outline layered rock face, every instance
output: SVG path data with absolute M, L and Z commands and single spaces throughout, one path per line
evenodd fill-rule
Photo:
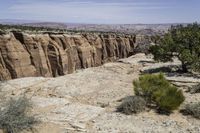
M 13 32 L 8 33 L 0 35 L 0 80 L 4 80 L 17 78 L 22 77 L 34 77 L 39 76 L 50 77 L 54 77 L 74 72 L 77 69 L 99 66 L 106 62 L 114 61 L 120 58 L 124 58 L 132 55 L 137 44 L 136 40 L 136 36 L 130 35 L 101 34 L 76 34 L 72 35 L 68 34 L 52 34 L 48 33 L 44 34 L 32 34 Z

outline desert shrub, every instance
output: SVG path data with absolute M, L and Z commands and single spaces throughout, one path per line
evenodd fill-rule
M 200 83 L 198 84 L 193 86 L 190 91 L 192 93 L 200 93 Z
M 6 32 L 0 29 L 0 35 L 6 34 L 4 33 Z
M 137 96 L 140 96 L 144 98 L 149 106 L 155 105 L 159 108 L 158 109 L 166 112 L 170 112 L 173 110 L 177 109 L 184 100 L 185 98 L 181 90 L 180 90 L 176 87 L 170 84 L 170 82 L 165 79 L 164 75 L 160 73 L 161 74 L 155 75 L 150 74 L 142 75 L 139 79 L 139 80 L 133 82 L 134 86 L 134 91 Z
M 147 74 L 139 77 L 139 80 L 134 81 L 133 83 L 134 87 L 134 91 L 137 96 L 141 96 L 142 97 L 146 100 L 147 103 L 151 103 L 153 102 L 155 98 L 153 97 L 155 92 L 161 89 L 162 88 L 167 88 L 165 87 L 169 86 L 169 82 L 165 79 L 163 74 L 159 73 L 161 74 L 157 75 Z
M 177 88 L 173 86 L 168 86 L 168 87 L 161 89 L 158 91 L 157 91 L 154 93 L 155 101 L 159 109 L 159 111 L 167 112 L 171 112 L 173 110 L 177 109 L 180 105 L 185 99 L 185 97 L 183 95 L 182 91 Z
M 128 115 L 135 113 L 139 113 L 145 110 L 146 103 L 144 99 L 142 97 L 136 96 L 130 96 L 126 98 L 122 101 L 122 103 L 117 109 L 118 111 Z
M 1 106 L 3 106 L 0 111 L 0 128 L 4 130 L 5 132 L 6 133 L 17 133 L 21 132 L 25 130 L 33 129 L 33 125 L 39 122 L 33 117 L 35 116 L 30 116 L 28 113 L 31 107 L 31 103 L 30 100 L 25 97 L 22 97 L 16 100 L 11 99 L 3 105 Z
M 149 49 L 151 45 L 152 45 L 154 44 L 149 42 L 150 38 L 147 39 L 142 42 L 138 43 L 139 44 L 135 47 L 134 52 L 137 53 L 143 53 L 148 54 L 149 53 Z
M 182 110 L 184 114 L 190 115 L 196 118 L 200 119 L 200 102 L 196 103 L 190 104 L 187 104 L 183 110 Z

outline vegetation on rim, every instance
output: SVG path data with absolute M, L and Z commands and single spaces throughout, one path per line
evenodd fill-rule
M 196 23 L 192 24 L 190 24 L 186 26 L 180 25 L 176 26 L 172 26 L 168 33 L 165 34 L 164 37 L 157 41 L 157 45 L 151 46 L 150 48 L 150 52 L 154 55 L 154 59 L 157 61 L 165 62 L 170 61 L 172 61 L 173 57 L 176 57 L 181 61 L 182 65 L 182 71 L 184 72 L 188 72 L 188 70 L 199 71 L 200 71 L 200 25 Z
M 127 35 L 134 35 L 136 34 L 131 34 L 123 32 L 106 31 L 100 31 L 96 30 L 90 31 L 84 30 L 68 29 L 48 27 L 38 26 L 34 26 L 18 25 L 12 25 L 0 24 L 0 35 L 3 34 L 8 31 L 18 31 L 23 32 L 40 33 L 51 33 L 49 34 L 55 33 L 59 33 L 61 34 L 66 33 L 70 33 L 68 34 L 73 33 L 71 34 L 75 33 L 88 34 L 86 33 L 95 34 L 93 33 L 102 34 L 113 34 L 126 36 Z

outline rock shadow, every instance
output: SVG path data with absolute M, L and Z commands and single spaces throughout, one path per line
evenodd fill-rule
M 142 74 L 146 74 L 161 73 L 177 73 L 177 72 L 179 68 L 178 66 L 174 65 L 170 65 L 168 66 L 164 66 L 156 68 L 147 69 L 141 72 Z

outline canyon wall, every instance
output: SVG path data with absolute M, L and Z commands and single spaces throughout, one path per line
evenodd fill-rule
M 100 34 L 76 34 L 72 35 L 70 34 L 53 34 L 48 33 L 38 34 L 31 34 L 16 32 L 9 32 L 11 33 L 1 34 L 0 37 L 0 80 L 5 80 L 18 78 L 23 77 L 34 77 L 39 76 L 50 77 L 54 77 L 72 73 L 77 69 L 100 66 L 104 63 L 114 61 L 120 58 L 124 58 L 129 56 L 133 54 L 136 46 L 137 48 L 137 40 L 142 39 L 132 35 L 124 35 L 108 34 L 104 33 Z

